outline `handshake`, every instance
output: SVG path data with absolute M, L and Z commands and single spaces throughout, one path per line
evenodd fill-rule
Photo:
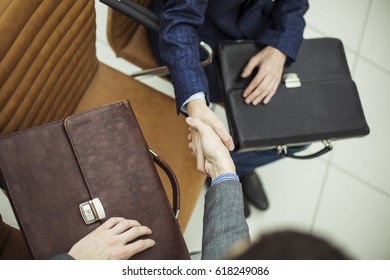
M 221 139 L 211 127 L 198 118 L 189 117 L 185 120 L 189 126 L 190 133 L 188 134 L 189 147 L 193 154 L 197 160 L 197 170 L 214 179 L 224 173 L 235 173 L 235 167 L 229 151 Z
M 67 254 L 53 257 L 55 258 L 66 259 L 70 258 L 79 259 L 127 259 L 140 252 L 156 245 L 153 239 L 147 238 L 152 232 L 147 226 L 141 225 L 138 221 L 115 217 L 112 217 L 92 232 L 76 243 Z M 197 160 L 197 169 L 213 179 L 224 173 L 231 173 L 235 174 L 235 167 L 229 151 L 215 130 L 198 118 L 193 117 L 189 117 L 185 120 L 189 126 L 190 132 L 188 136 L 189 143 L 189 147 Z

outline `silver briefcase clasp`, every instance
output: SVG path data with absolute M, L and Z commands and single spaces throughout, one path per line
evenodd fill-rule
M 297 74 L 295 73 L 285 73 L 282 78 L 282 80 L 285 84 L 286 88 L 294 88 L 301 87 L 301 83 L 299 78 Z
M 79 206 L 80 211 L 85 223 L 90 224 L 96 221 L 104 219 L 106 216 L 103 206 L 99 198 L 95 198 L 87 202 L 81 203 Z

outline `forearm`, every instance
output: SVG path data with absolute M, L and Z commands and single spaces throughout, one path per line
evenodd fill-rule
M 161 12 L 160 23 L 160 48 L 162 58 L 168 67 L 170 72 L 170 76 L 175 89 L 176 100 L 178 112 L 185 101 L 192 95 L 198 92 L 204 92 L 208 100 L 208 82 L 203 68 L 200 63 L 199 39 L 197 28 L 203 23 L 205 10 L 207 6 L 207 1 L 194 1 L 184 0 L 182 1 L 167 1 Z
M 234 244 L 240 241 L 249 241 L 249 230 L 244 216 L 243 203 L 243 197 L 241 185 L 238 181 L 224 181 L 208 189 L 205 199 L 205 206 L 203 222 L 202 256 L 202 259 L 222 259 L 227 257 L 227 254 Z

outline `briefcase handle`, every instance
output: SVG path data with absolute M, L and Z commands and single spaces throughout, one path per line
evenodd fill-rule
M 172 207 L 175 217 L 175 219 L 178 219 L 179 214 L 180 210 L 180 190 L 178 182 L 176 177 L 173 171 L 172 170 L 165 161 L 160 158 L 155 152 L 150 149 L 149 150 L 150 154 L 151 154 L 154 161 L 167 175 L 170 181 L 172 187 L 173 193 L 173 207 Z
M 332 146 L 331 140 L 323 140 L 324 148 L 312 154 L 306 155 L 298 155 L 291 153 L 288 151 L 288 147 L 285 145 L 281 145 L 277 146 L 277 151 L 278 155 L 292 158 L 297 159 L 311 159 L 322 155 L 332 150 L 333 147 Z

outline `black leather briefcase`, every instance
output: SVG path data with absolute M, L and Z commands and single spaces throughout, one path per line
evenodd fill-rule
M 288 146 L 319 141 L 323 141 L 325 146 L 322 151 L 303 158 L 310 158 L 331 150 L 331 140 L 368 135 L 369 129 L 363 111 L 356 86 L 351 77 L 341 40 L 330 38 L 304 40 L 300 48 L 296 62 L 292 63 L 287 62 L 284 68 L 282 82 L 272 100 L 266 105 L 261 104 L 257 106 L 245 104 L 242 93 L 254 75 L 246 79 L 239 78 L 241 73 L 248 60 L 256 53 L 261 50 L 261 46 L 256 45 L 253 41 L 225 41 L 220 44 L 218 56 L 222 81 L 224 88 L 227 118 L 237 151 L 243 151 L 276 147 L 281 155 L 289 155 L 287 148 Z

